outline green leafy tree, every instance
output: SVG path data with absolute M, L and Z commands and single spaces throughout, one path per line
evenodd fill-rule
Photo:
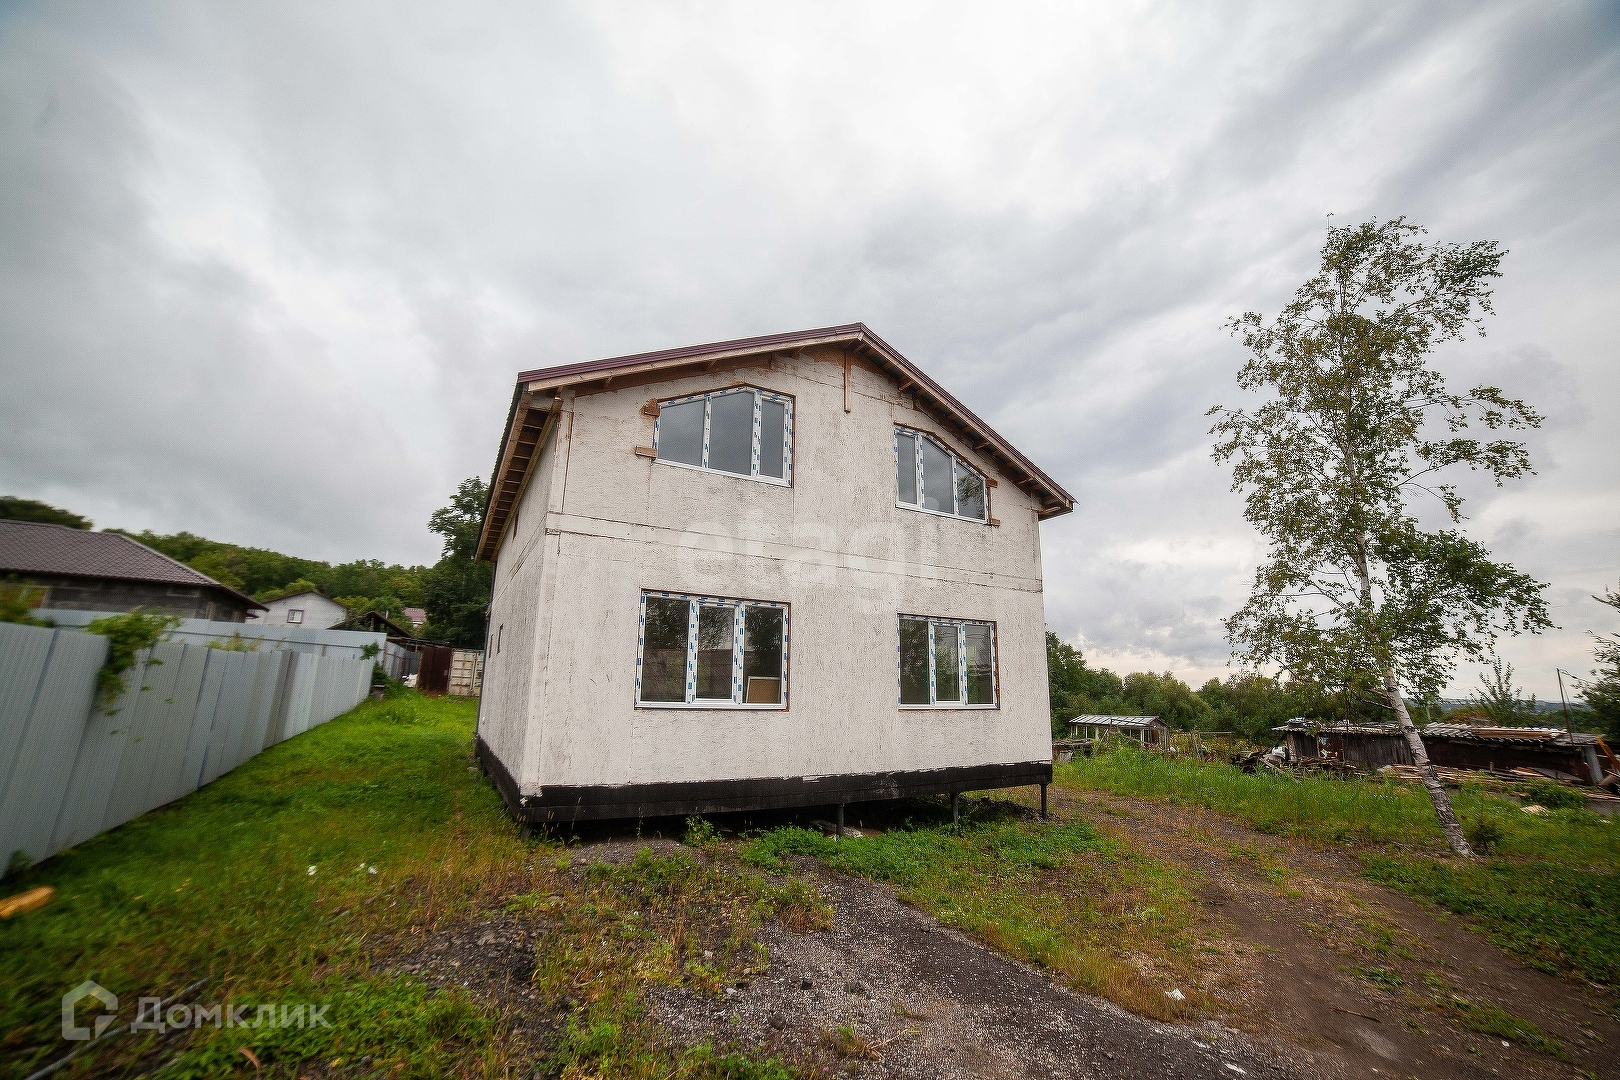
M 1052 730 L 1055 737 L 1068 737 L 1069 721 L 1082 714 L 1124 715 L 1130 711 L 1122 699 L 1122 680 L 1110 670 L 1089 668 L 1081 651 L 1060 639 L 1056 633 L 1047 630 L 1046 637 L 1049 678 L 1049 701 Z
M 1512 666 L 1499 657 L 1492 657 L 1487 671 L 1480 676 L 1482 691 L 1473 698 L 1473 707 L 1491 722 L 1501 726 L 1521 726 L 1532 722 L 1536 717 L 1535 698 L 1520 699 L 1518 688 L 1514 686 L 1514 674 Z
M 12 496 L 0 496 L 0 520 L 10 520 L 63 525 L 77 529 L 88 530 L 93 528 L 93 522 L 77 514 L 39 501 Z
M 1172 727 L 1184 730 L 1208 729 L 1209 707 L 1188 685 L 1167 671 L 1161 674 L 1149 672 L 1137 672 L 1127 675 L 1123 681 L 1121 696 L 1133 714 L 1159 717 Z
M 463 481 L 448 505 L 432 513 L 428 528 L 444 538 L 441 560 L 423 575 L 422 605 L 429 616 L 421 635 L 462 647 L 483 647 L 493 578 L 493 565 L 476 561 L 477 543 L 488 493 L 485 484 L 476 477 Z
M 1225 624 L 1235 650 L 1252 667 L 1275 665 L 1296 679 L 1341 687 L 1382 701 L 1405 735 L 1452 850 L 1466 857 L 1472 852 L 1408 713 L 1402 690 L 1421 696 L 1437 694 L 1460 656 L 1479 657 L 1500 633 L 1536 632 L 1550 625 L 1540 583 L 1499 561 L 1456 528 L 1425 529 L 1409 501 L 1428 499 L 1455 525 L 1462 521 L 1460 493 L 1437 475 L 1457 465 L 1487 474 L 1498 483 L 1532 472 L 1524 443 L 1505 438 L 1473 439 L 1469 427 L 1521 429 L 1540 425 L 1535 410 L 1488 385 L 1457 394 L 1427 361 L 1435 346 L 1481 329 L 1504 253 L 1494 241 L 1428 246 L 1419 239 L 1424 230 L 1399 219 L 1329 229 L 1319 268 L 1272 323 L 1251 312 L 1228 323 L 1251 355 L 1237 376 L 1239 388 L 1269 396 L 1253 411 L 1214 406 L 1215 459 L 1234 463 L 1233 489 L 1245 492 L 1245 516 L 1269 541 L 1268 560 L 1258 569 L 1249 599 Z
M 1596 636 L 1595 660 L 1599 666 L 1593 671 L 1594 679 L 1583 686 L 1583 697 L 1607 735 L 1620 741 L 1620 635 L 1600 636 Z M 1603 597 L 1592 597 L 1602 603 L 1620 611 L 1620 592 L 1609 589 Z

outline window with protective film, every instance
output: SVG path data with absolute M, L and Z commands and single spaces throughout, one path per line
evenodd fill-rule
M 897 425 L 895 429 L 895 454 L 897 481 L 897 504 L 906 508 L 979 522 L 988 521 L 987 485 L 983 475 L 926 433 Z
M 909 707 L 989 708 L 997 706 L 995 623 L 900 615 L 898 629 L 899 705 Z
M 657 462 L 721 472 L 775 484 L 790 485 L 792 474 L 792 399 L 788 396 L 744 386 L 659 402 L 653 440 Z
M 637 705 L 663 707 L 785 707 L 787 700 L 787 662 L 789 611 L 788 604 L 648 591 L 642 594 L 636 680 Z

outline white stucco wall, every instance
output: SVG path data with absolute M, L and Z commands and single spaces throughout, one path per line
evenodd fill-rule
M 347 610 L 341 605 L 319 594 L 307 593 L 266 602 L 267 612 L 250 613 L 250 621 L 277 626 L 296 625 L 311 629 L 328 629 L 345 621 L 349 616 Z M 294 625 L 288 622 L 288 612 L 295 609 L 303 612 L 303 621 Z
M 499 549 L 491 624 L 501 646 L 491 643 L 479 731 L 528 795 L 547 785 L 605 785 L 919 770 L 1049 760 L 1050 749 L 1037 503 L 1004 478 L 989 493 L 997 528 L 896 507 L 892 433 L 895 423 L 929 430 L 991 478 L 1000 473 L 924 413 L 883 374 L 856 366 L 850 412 L 845 413 L 842 357 L 836 363 L 777 359 L 749 367 L 580 396 L 564 392 L 565 412 L 519 505 L 519 522 Z M 634 702 L 639 599 L 643 589 L 783 602 L 791 606 L 788 709 L 781 711 L 638 708 Z M 651 446 L 653 422 L 638 411 L 647 400 L 700 392 L 741 382 L 794 396 L 793 487 L 664 465 L 633 454 L 634 446 Z M 997 709 L 901 709 L 897 704 L 897 618 L 902 613 L 995 622 L 1000 693 Z

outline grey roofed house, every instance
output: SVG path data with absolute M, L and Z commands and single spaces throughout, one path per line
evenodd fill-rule
M 1167 740 L 1169 728 L 1158 716 L 1124 716 L 1087 714 L 1074 718 L 1069 723 L 1072 737 L 1078 738 L 1097 739 L 1109 733 L 1115 733 L 1135 740 L 1146 746 L 1160 745 Z
M 263 604 L 124 535 L 110 532 L 96 532 L 49 524 L 0 519 L 0 576 L 16 578 L 45 589 L 42 608 L 119 612 L 140 608 L 189 618 L 242 622 L 249 610 L 264 610 Z

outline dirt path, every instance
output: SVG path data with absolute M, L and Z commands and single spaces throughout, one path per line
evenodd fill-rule
M 657 988 L 652 993 L 657 1018 L 679 1044 L 710 1038 L 857 1076 L 891 1078 L 1043 1078 L 1290 1077 L 1315 1075 L 1309 1055 L 1280 1055 L 1261 1048 L 1249 1037 L 1215 1024 L 1193 1027 L 1160 1024 L 1058 986 L 1047 975 L 1013 961 L 898 902 L 888 890 L 864 881 L 816 873 L 817 884 L 834 906 L 835 922 L 830 931 L 797 937 L 771 925 L 761 934 L 771 960 L 769 971 L 713 1000 L 681 989 Z M 839 1047 L 838 1027 L 854 1029 Z
M 1365 881 L 1353 856 L 1269 837 L 1206 812 L 1158 802 L 1052 789 L 1054 815 L 1083 818 L 1149 855 L 1184 865 L 1200 903 L 1230 937 L 1251 947 L 1236 951 L 1242 969 L 1211 992 L 1227 1006 L 1229 1022 L 1271 1045 L 1294 1045 L 1310 1053 L 1323 1073 L 1436 1077 L 1518 1076 L 1522 1077 L 1619 1076 L 1620 1023 L 1615 1023 L 1613 996 L 1526 967 L 1437 911 Z M 1564 1043 L 1567 1061 L 1464 1027 L 1433 1004 L 1453 995 L 1530 1021 Z
M 1353 856 L 1266 836 L 1207 813 L 1161 803 L 1052 789 L 1054 816 L 1084 819 L 1143 854 L 1186 868 L 1184 881 L 1203 909 L 1198 940 L 1223 958 L 1203 990 L 1216 1004 L 1221 1020 L 1182 1026 L 1151 1021 L 1059 984 L 1051 975 L 1017 962 L 899 902 L 889 888 L 827 872 L 809 858 L 796 863 L 833 905 L 832 929 L 798 936 L 771 921 L 759 931 L 769 968 L 729 985 L 718 998 L 659 984 L 648 989 L 650 1013 L 669 1044 L 686 1047 L 703 1040 L 812 1066 L 823 1074 L 892 1078 L 1255 1077 L 1620 1078 L 1620 1030 L 1613 996 L 1528 969 L 1435 911 L 1364 881 Z M 457 985 L 500 1002 L 528 1044 L 538 1049 L 554 1039 L 559 1018 L 540 1009 L 529 977 L 552 935 L 547 921 L 501 915 L 446 929 L 394 964 L 439 986 Z M 1438 1004 L 1456 995 L 1531 1022 L 1561 1042 L 1541 1052 L 1464 1027 Z M 625 864 L 643 847 L 673 851 L 674 842 L 601 835 L 573 848 L 576 869 L 591 860 Z

